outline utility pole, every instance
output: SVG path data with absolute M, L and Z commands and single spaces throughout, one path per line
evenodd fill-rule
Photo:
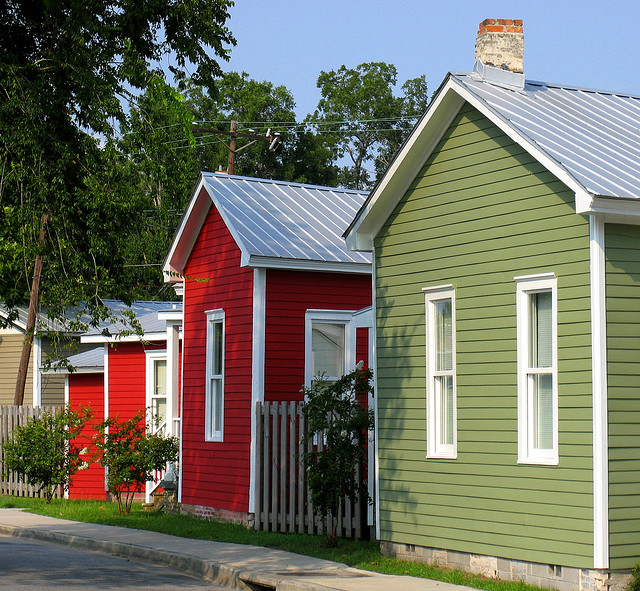
M 14 396 L 14 405 L 22 405 L 24 400 L 24 395 L 28 366 L 35 332 L 36 318 L 36 311 L 39 294 L 39 286 L 43 262 L 42 252 L 46 234 L 46 228 L 49 218 L 48 214 L 43 214 L 41 221 L 41 225 L 38 243 L 38 253 L 35 260 L 33 277 L 31 287 L 27 322 L 25 330 L 25 336 L 20 361 Z
M 280 134 L 279 132 L 272 133 L 269 128 L 264 136 L 256 134 L 254 130 L 249 129 L 247 133 L 238 131 L 238 122 L 232 119 L 229 130 L 209 129 L 195 126 L 195 121 L 193 129 L 194 133 L 205 133 L 230 137 L 227 147 L 229 148 L 229 155 L 227 167 L 227 174 L 235 174 L 235 163 L 237 153 L 258 141 L 264 141 L 269 142 L 269 151 L 276 151 L 281 143 Z M 237 143 L 238 137 L 250 141 L 238 148 Z
M 232 120 L 230 124 L 230 129 L 229 156 L 228 160 L 227 173 L 230 175 L 234 174 L 235 164 L 235 160 L 237 148 L 237 121 Z

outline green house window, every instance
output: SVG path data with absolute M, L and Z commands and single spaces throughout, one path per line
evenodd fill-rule
M 552 275 L 516 277 L 517 293 L 518 355 L 518 420 L 519 442 L 518 458 L 520 463 L 558 464 L 557 405 L 557 314 L 556 278 Z
M 455 305 L 454 292 L 451 286 L 442 286 L 434 288 L 425 288 L 426 346 L 427 360 L 427 458 L 457 458 L 456 409 L 455 339 Z

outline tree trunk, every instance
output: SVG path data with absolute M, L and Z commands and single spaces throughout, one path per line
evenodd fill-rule
M 35 260 L 34 269 L 34 273 L 31 288 L 28 315 L 23 345 L 18 372 L 14 397 L 14 405 L 22 405 L 24 400 L 24 393 L 29 362 L 35 330 L 36 318 L 36 311 L 39 295 L 39 286 L 43 260 L 41 252 L 43 247 L 46 233 L 46 225 L 50 216 L 46 214 L 42 216 L 38 247 L 38 253 Z

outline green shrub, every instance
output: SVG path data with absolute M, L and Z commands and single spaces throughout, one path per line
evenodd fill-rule
M 178 440 L 174 437 L 166 437 L 160 434 L 148 432 L 144 424 L 144 414 L 138 413 L 127 421 L 120 421 L 117 417 L 109 418 L 94 426 L 97 432 L 93 441 L 95 448 L 93 459 L 98 461 L 102 466 L 107 468 L 107 487 L 117 500 L 119 514 L 129 514 L 135 494 L 141 490 L 145 483 L 153 478 L 154 470 L 163 470 L 168 462 L 175 462 L 178 457 Z
M 329 545 L 335 545 L 339 504 L 346 496 L 354 502 L 363 487 L 362 479 L 356 477 L 356 465 L 366 463 L 367 453 L 366 448 L 367 432 L 373 425 L 373 414 L 366 409 L 367 397 L 372 390 L 370 369 L 364 370 L 359 365 L 354 371 L 342 377 L 334 383 L 324 382 L 322 378 L 315 380 L 310 388 L 303 388 L 305 399 L 302 409 L 309 430 L 303 437 L 304 444 L 313 443 L 318 433 L 323 432 L 324 444 L 322 452 L 315 444 L 305 455 L 309 486 L 315 514 L 324 517 L 331 517 L 331 528 L 327 533 Z
M 633 577 L 632 581 L 629 583 L 628 590 L 631 591 L 640 591 L 640 563 L 635 565 L 632 569 L 632 573 Z
M 3 444 L 5 469 L 6 473 L 14 472 L 22 475 L 30 485 L 39 486 L 40 492 L 44 492 L 46 503 L 50 502 L 58 486 L 67 490 L 73 476 L 84 463 L 80 455 L 83 451 L 73 443 L 90 417 L 90 410 L 72 411 L 67 407 L 55 415 L 45 411 L 41 417 L 31 419 L 26 425 L 17 427 L 12 432 L 12 439 Z

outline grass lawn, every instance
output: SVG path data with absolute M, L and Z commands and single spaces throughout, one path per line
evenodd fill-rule
M 34 513 L 78 521 L 155 531 L 183 537 L 269 547 L 339 562 L 358 568 L 383 573 L 426 578 L 493 591 L 539 591 L 539 588 L 524 583 L 499 581 L 454 570 L 449 570 L 418 563 L 403 561 L 381 555 L 378 542 L 341 539 L 337 548 L 327 548 L 324 537 L 298 534 L 282 534 L 270 532 L 257 532 L 238 525 L 203 520 L 186 516 L 141 511 L 141 505 L 134 505 L 129 516 L 118 516 L 116 503 L 54 499 L 50 505 L 39 499 L 0 496 L 0 508 L 10 508 L 23 507 Z

